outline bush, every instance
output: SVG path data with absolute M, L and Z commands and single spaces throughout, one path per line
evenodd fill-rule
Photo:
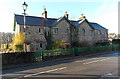
M 79 47 L 80 43 L 79 45 L 79 42 L 75 41 L 77 42 L 72 42 L 71 46 L 72 44 L 72 47 Z
M 23 51 L 24 47 L 23 49 L 23 46 L 25 42 L 25 33 L 21 32 L 22 33 L 15 33 L 15 35 L 13 37 L 13 41 L 11 47 L 15 52 L 18 51 L 16 52 L 20 51 L 19 52 L 22 51 Z
M 15 45 L 15 49 L 18 51 L 23 51 L 23 45 Z
M 62 47 L 60 46 L 66 43 L 66 42 L 62 40 L 54 42 L 52 42 L 52 43 L 47 45 L 46 49 L 48 50 L 53 49 L 61 49 Z
M 112 44 L 120 44 L 120 39 L 113 39 L 112 42 Z
M 97 47 L 98 45 L 101 46 L 110 45 L 110 42 L 106 41 L 108 42 L 97 42 L 96 45 Z

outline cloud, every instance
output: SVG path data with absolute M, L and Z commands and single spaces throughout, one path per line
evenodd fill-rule
M 108 1 L 110 0 L 105 0 L 105 2 L 103 2 L 103 4 L 97 8 L 95 14 L 94 12 L 94 17 L 96 17 L 92 20 L 95 21 L 96 21 L 100 24 L 108 29 L 109 29 L 110 34 L 111 32 L 118 33 L 118 1 L 117 0 L 115 1 L 110 1 L 112 0 Z
M 0 9 L 2 9 L 0 13 L 1 20 L 0 18 L 1 25 L 0 30 L 1 31 L 9 31 L 10 27 L 7 26 L 11 24 L 10 23 L 11 18 L 12 18 L 10 13 L 11 13 L 10 9 L 5 5 L 0 3 L 0 7 L 3 7 Z
M 20 2 L 18 1 L 17 3 L 17 0 L 8 1 L 4 0 L 0 2 L 1 11 L 0 14 L 1 19 L 0 20 L 1 24 L 0 28 L 0 32 L 12 32 L 13 31 L 14 17 L 15 8 L 16 8 L 15 4 L 18 5 L 16 4 Z
M 118 13 L 117 12 L 113 12 L 111 13 L 100 17 L 102 18 L 98 21 L 102 23 L 100 24 L 102 24 L 107 28 L 108 28 L 110 33 L 118 33 Z

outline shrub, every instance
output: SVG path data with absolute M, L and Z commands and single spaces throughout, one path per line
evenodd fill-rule
M 107 42 L 98 42 L 97 41 L 96 46 L 100 45 L 99 46 L 103 45 L 101 46 L 110 45 L 110 42 L 106 41 Z
M 79 42 L 75 41 L 77 42 L 72 42 L 71 46 L 72 44 L 72 47 L 79 47 L 80 46 Z
M 18 51 L 16 52 L 20 51 L 19 52 L 23 51 L 24 47 L 23 49 L 23 46 L 25 42 L 25 35 L 22 31 L 21 33 L 16 33 L 14 37 L 13 36 L 13 41 L 11 47 L 14 51 L 14 52 Z
M 112 42 L 112 44 L 120 44 L 120 39 L 113 39 Z
M 47 49 L 49 50 L 50 49 L 61 49 L 65 47 L 65 43 L 67 47 L 67 43 L 65 41 L 61 40 L 60 41 L 52 42 L 52 43 L 47 45 Z

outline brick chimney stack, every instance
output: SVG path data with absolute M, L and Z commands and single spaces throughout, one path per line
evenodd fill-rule
M 42 17 L 45 18 L 47 18 L 47 13 L 46 8 L 44 8 L 44 12 L 42 13 Z
M 68 18 L 69 18 L 69 16 L 67 12 L 67 10 L 64 14 L 65 17 Z

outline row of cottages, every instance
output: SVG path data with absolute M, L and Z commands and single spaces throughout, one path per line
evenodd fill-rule
M 43 14 L 42 12 L 42 17 L 30 16 L 26 16 L 26 24 L 25 22 L 26 27 L 24 27 L 24 16 L 22 15 L 15 14 L 15 20 L 14 31 L 19 33 L 21 32 L 25 32 L 26 37 L 26 41 L 27 51 L 34 51 L 44 49 L 46 49 L 46 45 L 50 43 L 51 42 L 59 41 L 62 40 L 66 42 L 67 43 L 71 44 L 77 42 L 75 43 L 83 44 L 91 46 L 95 44 L 95 43 L 100 41 L 103 42 L 108 40 L 108 30 L 100 25 L 96 23 L 90 22 L 86 19 L 86 17 L 82 15 L 77 21 L 73 20 L 68 20 L 69 16 L 66 11 L 64 15 L 65 16 L 58 18 L 48 18 L 47 16 L 47 12 L 45 8 Z

